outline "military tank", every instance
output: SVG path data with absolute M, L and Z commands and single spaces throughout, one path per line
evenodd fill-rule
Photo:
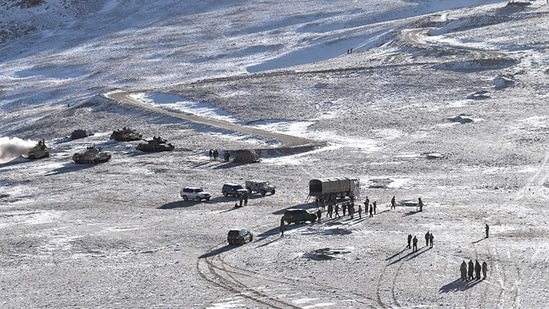
M 124 127 L 120 130 L 116 130 L 111 134 L 110 139 L 113 139 L 117 141 L 131 141 L 140 140 L 142 139 L 142 135 L 131 128 Z
M 88 136 L 92 135 L 92 133 L 86 130 L 82 129 L 76 129 L 71 133 L 70 138 L 72 140 L 84 138 Z
M 111 153 L 107 152 L 103 152 L 99 147 L 90 146 L 83 152 L 75 153 L 72 158 L 75 163 L 82 164 L 95 164 L 107 162 L 111 159 Z
M 151 140 L 146 141 L 146 143 L 140 143 L 137 145 L 137 149 L 144 152 L 153 152 L 170 151 L 174 149 L 175 147 L 171 144 L 166 142 L 168 141 L 166 140 L 156 136 Z
M 32 160 L 47 157 L 49 157 L 49 152 L 47 147 L 45 144 L 44 140 L 40 140 L 37 144 L 28 151 L 27 158 Z

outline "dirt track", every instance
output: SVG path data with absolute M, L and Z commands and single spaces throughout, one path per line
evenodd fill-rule
M 247 134 L 278 140 L 282 145 L 274 149 L 260 149 L 263 151 L 275 150 L 280 153 L 291 153 L 311 150 L 323 146 L 325 143 L 315 141 L 304 138 L 298 137 L 276 132 L 268 131 L 252 127 L 238 125 L 230 122 L 196 115 L 182 112 L 174 112 L 161 109 L 133 98 L 129 95 L 142 91 L 129 92 L 131 91 L 117 91 L 104 94 L 104 97 L 115 101 L 121 104 L 128 104 L 156 113 L 196 123 Z

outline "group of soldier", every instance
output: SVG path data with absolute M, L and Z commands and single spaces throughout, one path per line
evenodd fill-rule
M 210 160 L 212 160 L 217 161 L 219 156 L 219 151 L 216 149 L 210 149 L 209 152 L 209 156 Z M 230 155 L 229 151 L 224 150 L 224 161 L 227 162 L 230 160 Z
M 481 265 L 477 259 L 474 264 L 472 260 L 470 260 L 467 264 L 464 260 L 461 264 L 460 267 L 461 276 L 461 280 L 465 281 L 470 280 L 480 280 L 481 278 L 481 271 L 482 273 L 482 279 L 485 279 L 487 275 L 487 263 L 484 261 Z

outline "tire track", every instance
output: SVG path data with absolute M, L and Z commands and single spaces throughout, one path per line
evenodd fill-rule
M 343 300 L 325 299 L 325 295 L 332 295 L 334 288 L 332 287 L 296 278 L 288 279 L 261 274 L 252 270 L 228 264 L 224 259 L 223 252 L 221 252 L 198 259 L 197 268 L 202 278 L 216 286 L 223 288 L 228 291 L 260 304 L 265 305 L 271 308 L 302 308 L 271 294 L 290 296 L 291 295 L 303 298 L 312 298 L 306 295 L 315 295 L 316 301 L 325 304 L 332 304 L 338 308 L 363 308 L 367 307 L 376 308 L 373 304 L 373 300 L 366 297 L 360 294 L 351 292 L 339 291 L 337 296 L 343 296 Z M 214 252 L 222 247 L 224 243 L 213 247 L 209 252 Z M 265 286 L 269 286 L 268 290 L 261 290 Z

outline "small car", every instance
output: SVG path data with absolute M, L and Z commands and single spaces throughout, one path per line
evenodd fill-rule
M 317 220 L 316 214 L 309 213 L 307 210 L 303 209 L 289 209 L 284 212 L 284 221 L 289 224 L 293 222 L 294 223 L 299 223 L 308 221 L 312 223 L 313 223 Z
M 211 197 L 211 194 L 198 187 L 184 187 L 180 192 L 181 197 L 186 201 L 189 200 L 194 200 L 199 201 L 204 200 L 208 201 Z
M 243 187 L 242 185 L 229 183 L 225 183 L 222 187 L 222 194 L 225 196 L 230 196 L 239 197 L 244 191 L 248 192 Z M 243 188 L 244 190 L 242 191 Z
M 227 239 L 229 245 L 242 245 L 248 242 L 252 242 L 253 238 L 253 233 L 250 231 L 246 229 L 233 229 L 228 232 Z

